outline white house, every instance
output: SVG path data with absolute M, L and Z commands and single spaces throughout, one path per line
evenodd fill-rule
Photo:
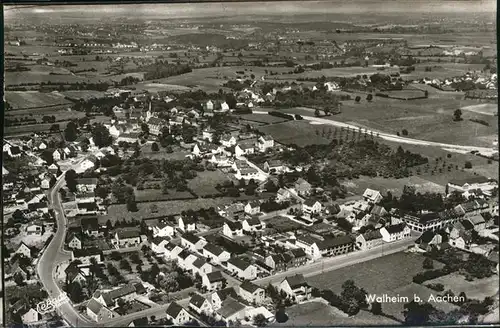
M 231 147 L 237 144 L 237 139 L 233 136 L 229 134 L 221 137 L 220 140 L 221 144 L 225 147 Z
M 187 322 L 191 320 L 191 317 L 189 313 L 181 306 L 177 303 L 176 302 L 172 302 L 169 306 L 166 311 L 167 317 L 169 319 L 173 322 L 174 325 L 182 325 Z
M 153 237 L 170 237 L 174 236 L 174 227 L 169 224 L 165 222 L 159 222 L 158 224 L 152 227 L 153 233 Z
M 86 310 L 86 312 L 89 317 L 93 320 L 97 322 L 105 320 L 112 319 L 114 316 L 113 312 L 93 298 L 87 303 Z
M 210 264 L 204 259 L 200 257 L 195 260 L 192 265 L 192 269 L 193 275 L 199 274 L 200 276 L 210 274 L 213 270 L 213 266 Z
M 163 237 L 159 237 L 159 236 L 153 238 L 150 243 L 150 246 L 153 252 L 154 253 L 158 255 L 164 255 L 167 251 L 167 245 L 169 245 L 169 238 Z
M 265 136 L 261 136 L 258 138 L 256 146 L 260 152 L 264 152 L 268 150 L 269 149 L 274 147 L 274 139 L 269 135 L 263 135 Z
M 382 237 L 385 242 L 391 242 L 399 240 L 410 237 L 411 231 L 411 229 L 404 223 L 399 223 L 399 224 L 388 226 L 386 226 L 380 229 L 380 233 L 382 234 Z
M 181 236 L 181 246 L 195 252 L 202 249 L 207 243 L 206 239 L 189 233 L 187 233 Z
M 202 279 L 202 284 L 208 291 L 221 290 L 226 281 L 226 279 L 221 275 L 223 274 L 219 271 L 213 271 L 213 272 L 203 275 L 201 275 Z
M 168 243 L 165 247 L 165 250 L 164 255 L 167 260 L 173 260 L 177 259 L 178 255 L 183 251 L 183 248 L 179 246 L 172 243 Z
M 311 199 L 307 199 L 302 205 L 302 209 L 304 213 L 309 214 L 317 214 L 321 212 L 322 208 L 322 206 L 320 202 L 316 200 Z
M 366 189 L 363 195 L 363 198 L 369 203 L 373 204 L 377 204 L 381 201 L 383 197 L 379 191 L 374 190 L 367 188 L 369 189 Z
M 213 309 L 216 310 L 220 309 L 222 307 L 222 303 L 228 298 L 231 298 L 235 299 L 238 297 L 236 292 L 233 287 L 229 287 L 221 290 L 219 290 L 211 294 L 212 306 Z
M 243 155 L 253 154 L 255 153 L 255 149 L 253 145 L 252 144 L 244 143 L 240 143 L 236 145 L 235 150 L 235 156 L 238 157 L 245 156 Z
M 204 313 L 208 315 L 212 312 L 212 306 L 211 304 L 205 297 L 198 294 L 194 294 L 191 298 L 189 303 L 189 307 L 197 313 L 199 314 Z
M 295 274 L 297 275 L 287 277 L 278 285 L 278 289 L 281 293 L 282 290 L 285 294 L 299 302 L 307 300 L 311 297 L 311 293 L 312 289 L 307 283 L 304 278 L 303 274 Z
M 244 281 L 239 287 L 239 295 L 245 300 L 251 304 L 261 304 L 264 302 L 265 298 L 265 290 L 261 287 L 249 281 Z
M 186 217 L 182 217 L 181 215 L 178 220 L 178 227 L 181 231 L 186 232 L 192 232 L 196 231 L 196 223 L 192 218 Z
M 231 255 L 230 253 L 219 246 L 209 243 L 205 245 L 205 246 L 202 250 L 202 255 L 211 260 L 212 263 L 219 264 L 223 262 L 227 262 L 229 259 Z
M 260 202 L 257 200 L 253 200 L 255 201 L 248 202 L 245 207 L 244 209 L 245 213 L 252 215 L 258 214 L 260 211 Z
M 20 316 L 24 324 L 29 324 L 34 323 L 40 321 L 42 316 L 41 316 L 39 312 L 33 308 L 26 308 L 24 309 L 18 313 Z
M 257 276 L 257 268 L 252 264 L 243 259 L 234 257 L 228 260 L 227 265 L 228 270 L 233 273 L 236 273 L 239 278 L 243 279 L 252 280 L 256 278 Z
M 28 258 L 31 258 L 32 256 L 32 251 L 30 247 L 26 244 L 23 242 L 21 242 L 18 248 L 15 253 L 17 254 L 21 254 Z
M 225 221 L 223 227 L 223 234 L 228 237 L 231 238 L 238 236 L 243 236 L 243 230 L 241 222 L 239 222 Z
M 280 203 L 286 201 L 290 199 L 291 195 L 290 191 L 289 190 L 284 188 L 280 188 L 277 193 L 276 198 L 276 202 Z
M 262 231 L 265 227 L 265 222 L 262 221 L 257 218 L 249 218 L 251 219 L 246 219 L 242 222 L 242 226 L 243 230 L 249 232 L 253 232 Z

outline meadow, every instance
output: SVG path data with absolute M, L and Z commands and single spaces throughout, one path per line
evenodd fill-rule
M 206 170 L 202 172 L 198 172 L 196 177 L 188 181 L 188 186 L 194 193 L 200 197 L 219 195 L 221 193 L 214 187 L 218 184 L 221 184 L 231 179 L 219 170 L 212 171 Z
M 312 125 L 306 121 L 289 121 L 287 122 L 257 127 L 260 132 L 271 135 L 276 141 L 282 144 L 289 145 L 294 144 L 298 146 L 304 146 L 314 144 L 328 144 L 330 140 L 315 134 L 316 126 Z
M 434 284 L 439 283 L 443 284 L 445 290 L 451 289 L 456 296 L 465 291 L 466 297 L 475 299 L 482 300 L 486 297 L 494 296 L 498 292 L 499 286 L 499 279 L 498 275 L 494 275 L 488 278 L 478 279 L 471 281 L 466 281 L 464 276 L 456 273 L 452 273 L 432 280 L 426 281 L 425 284 Z
M 13 110 L 20 109 L 25 109 L 46 107 L 50 107 L 59 105 L 72 104 L 72 102 L 64 98 L 63 94 L 57 92 L 45 93 L 34 91 L 5 91 L 5 100 L 9 103 Z

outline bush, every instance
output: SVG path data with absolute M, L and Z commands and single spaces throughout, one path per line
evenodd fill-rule
M 473 168 L 472 167 L 472 163 L 470 161 L 466 161 L 464 167 L 464 168 L 469 169 Z

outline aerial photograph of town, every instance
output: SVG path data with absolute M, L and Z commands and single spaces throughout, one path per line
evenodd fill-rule
M 99 5 L 4 5 L 4 71 L 2 185 L 2 327 L 137 327 L 190 326 L 248 327 L 485 325 L 499 323 L 499 175 L 496 1 L 329 0 L 325 1 L 226 2 Z

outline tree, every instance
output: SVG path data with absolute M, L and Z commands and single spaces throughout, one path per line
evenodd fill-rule
M 101 124 L 98 124 L 92 128 L 92 135 L 95 145 L 99 147 L 100 148 L 104 147 L 109 146 L 112 144 L 112 138 L 109 132 L 109 131 L 105 126 Z
M 405 129 L 403 129 L 401 133 L 403 136 L 408 136 L 408 131 Z
M 70 121 L 67 125 L 64 131 L 64 133 L 66 141 L 72 142 L 76 140 L 78 136 L 78 128 L 76 124 L 72 121 Z
M 132 268 L 130 264 L 126 259 L 122 259 L 120 262 L 120 268 L 124 270 L 126 270 L 130 272 L 132 269 Z
M 367 101 L 370 102 L 373 100 L 373 95 L 372 94 L 368 94 L 366 98 Z
M 283 323 L 287 322 L 288 318 L 288 317 L 283 307 L 279 307 L 276 313 L 275 317 L 277 322 L 279 323 Z
M 373 302 L 371 306 L 371 312 L 376 315 L 378 315 L 382 314 L 382 306 L 380 302 Z
M 57 182 L 57 181 L 55 177 L 56 176 L 51 176 L 49 183 L 49 187 L 52 188 Z
M 77 173 L 72 169 L 66 172 L 65 177 L 66 184 L 68 188 L 71 192 L 76 192 L 77 180 L 76 182 L 77 177 Z
M 16 284 L 16 285 L 20 286 L 24 286 L 25 284 L 24 278 L 21 274 L 17 273 L 14 276 L 14 280 Z
M 423 268 L 426 269 L 432 269 L 434 268 L 434 264 L 432 259 L 428 257 L 426 257 L 423 262 Z
M 315 111 L 315 116 L 318 117 L 320 116 L 320 111 L 321 110 L 317 109 Z
M 135 198 L 135 197 L 133 194 L 129 196 L 126 201 L 127 206 L 127 210 L 130 212 L 137 212 L 138 210 L 137 204 Z
M 262 327 L 266 326 L 267 322 L 267 320 L 264 316 L 264 315 L 260 313 L 256 315 L 255 315 L 253 319 L 253 324 L 258 327 Z
M 60 125 L 58 124 L 53 124 L 50 128 L 50 132 L 56 132 L 60 131 Z
M 453 116 L 453 120 L 456 121 L 461 121 L 462 119 L 462 111 L 460 109 L 456 109 L 454 112 Z
M 466 161 L 464 167 L 464 168 L 469 169 L 473 168 L 472 167 L 472 163 L 470 161 Z
M 156 142 L 152 144 L 151 147 L 152 151 L 156 152 L 159 151 L 159 147 L 157 143 Z
M 360 96 L 356 96 L 355 98 L 355 102 L 358 103 L 360 102 L 361 98 Z
M 85 299 L 85 295 L 81 286 L 78 282 L 74 282 L 69 284 L 67 288 L 67 292 L 68 296 L 73 303 L 78 304 L 84 301 Z
M 410 301 L 412 302 L 404 304 L 404 310 L 405 324 L 413 326 L 420 326 L 425 325 L 429 322 L 431 315 L 435 309 L 431 304 L 427 303 L 418 303 L 414 301 Z

